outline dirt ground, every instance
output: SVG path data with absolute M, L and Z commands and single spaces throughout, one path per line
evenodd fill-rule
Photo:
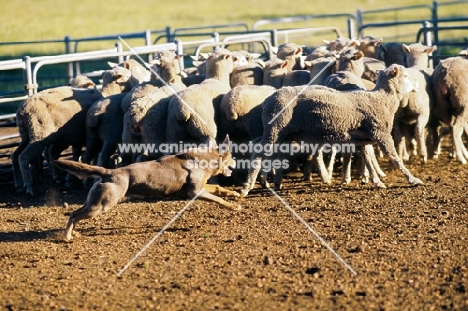
M 430 161 L 424 169 L 418 165 L 407 165 L 411 171 L 425 182 L 425 186 L 409 187 L 399 172 L 390 170 L 384 159 L 383 166 L 388 175 L 384 181 L 389 189 L 379 190 L 357 181 L 343 187 L 336 176 L 332 185 L 322 185 L 317 177 L 311 182 L 302 181 L 299 174 L 290 174 L 278 195 L 303 218 L 358 275 L 352 273 L 270 191 L 258 188 L 252 190 L 249 197 L 239 200 L 244 210 L 233 212 L 219 208 L 216 204 L 196 201 L 119 276 L 119 271 L 152 240 L 161 229 L 187 204 L 189 200 L 137 200 L 121 204 L 96 219 L 81 222 L 78 226 L 81 235 L 71 243 L 63 243 L 62 236 L 68 214 L 85 201 L 86 191 L 82 188 L 70 189 L 54 184 L 47 175 L 36 198 L 16 194 L 12 183 L 3 183 L 0 192 L 0 306 L 6 310 L 468 310 L 468 214 L 467 167 L 450 160 L 444 153 L 438 161 Z

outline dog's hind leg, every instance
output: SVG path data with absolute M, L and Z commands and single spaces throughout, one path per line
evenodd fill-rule
M 79 221 L 84 219 L 93 218 L 105 212 L 117 204 L 124 195 L 125 194 L 126 184 L 121 184 L 106 182 L 104 183 L 100 182 L 96 182 L 89 191 L 86 203 L 79 209 L 75 211 L 70 215 L 65 231 L 65 239 L 69 241 L 71 240 L 74 232 L 74 228 Z
M 205 184 L 204 188 L 210 193 L 215 195 L 222 196 L 240 197 L 240 194 L 237 192 L 229 190 L 218 185 L 210 184 Z

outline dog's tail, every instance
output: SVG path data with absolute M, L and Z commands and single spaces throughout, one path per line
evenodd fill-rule
M 66 160 L 55 160 L 54 163 L 58 168 L 64 169 L 81 179 L 85 179 L 93 176 L 97 177 L 101 177 L 106 174 L 108 170 L 102 167 L 98 166 L 94 166 L 74 161 Z

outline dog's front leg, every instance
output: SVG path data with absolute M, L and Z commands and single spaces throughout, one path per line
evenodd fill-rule
M 220 196 L 227 196 L 236 197 L 240 197 L 240 194 L 237 192 L 229 190 L 218 185 L 209 184 L 205 184 L 204 187 L 209 193 Z
M 241 210 L 241 206 L 238 204 L 234 204 L 230 203 L 219 197 L 210 193 L 208 190 L 201 192 L 198 197 L 199 198 L 206 201 L 216 202 L 217 203 L 224 207 L 228 208 L 235 211 Z M 192 195 L 194 198 L 196 195 L 194 192 Z

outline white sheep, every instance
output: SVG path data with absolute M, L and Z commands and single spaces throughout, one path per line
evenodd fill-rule
M 77 76 L 71 79 L 70 78 L 69 86 L 76 88 L 93 88 L 97 86 L 95 84 L 89 77 L 81 75 L 77 75 Z
M 82 146 L 86 144 L 86 136 L 85 123 L 87 111 L 95 101 L 106 96 L 130 90 L 137 82 L 132 76 L 130 71 L 120 66 L 104 72 L 102 93 L 95 89 L 78 89 L 67 86 L 44 90 L 29 98 L 19 105 L 16 116 L 17 124 L 21 137 L 21 141 L 18 147 L 13 153 L 12 158 L 15 181 L 15 186 L 20 192 L 23 185 L 27 193 L 33 195 L 33 180 L 30 163 L 39 157 L 45 148 L 47 152 L 46 158 L 51 161 L 57 158 L 64 149 L 71 145 L 74 146 L 74 150 L 81 150 Z M 58 179 L 58 171 L 52 169 L 53 179 Z M 74 152 L 74 159 L 77 160 L 78 152 Z
M 154 73 L 152 79 L 151 84 L 145 83 L 132 89 L 134 93 L 130 96 L 131 102 L 125 112 L 123 119 L 123 128 L 121 142 L 124 144 L 132 144 L 145 142 L 159 144 L 165 141 L 167 110 L 167 107 L 152 107 L 160 104 L 167 105 L 165 99 L 187 88 L 182 82 L 180 63 L 180 56 L 175 55 L 175 53 L 170 51 L 160 51 L 153 62 L 152 69 Z M 144 158 L 137 153 L 131 154 L 121 152 L 119 155 L 119 166 L 124 166 L 136 161 L 140 161 Z M 148 159 L 157 155 L 157 153 L 153 153 Z M 125 109 L 124 104 L 126 103 L 122 102 L 122 108 Z M 123 99 L 129 99 L 128 95 Z
M 393 134 L 398 153 L 401 158 L 405 158 L 406 141 L 408 147 L 412 139 L 411 135 L 403 135 L 410 132 L 410 127 L 414 127 L 414 138 L 417 144 L 417 151 L 412 155 L 418 155 L 423 163 L 427 163 L 427 154 L 425 128 L 429 120 L 432 94 L 429 77 L 425 72 L 428 68 L 429 53 L 432 53 L 437 47 L 428 47 L 418 43 L 408 45 L 403 44 L 402 48 L 407 55 L 408 73 L 413 82 L 418 85 L 418 91 L 409 93 L 404 99 L 401 106 L 397 111 L 395 117 Z
M 303 50 L 302 47 L 294 43 L 286 43 L 278 47 L 277 55 L 276 56 L 280 59 L 284 60 L 288 60 L 288 71 L 304 69 L 304 62 L 305 58 L 302 54 Z
M 380 73 L 375 89 L 371 91 L 342 92 L 321 86 L 299 87 L 283 87 L 264 101 L 262 118 L 264 126 L 263 136 L 260 143 L 265 152 L 267 145 L 271 146 L 292 139 L 297 142 L 316 143 L 343 143 L 364 144 L 376 143 L 389 157 L 395 166 L 399 168 L 410 184 L 422 184 L 422 181 L 414 177 L 404 165 L 396 152 L 391 134 L 393 117 L 400 104 L 401 99 L 409 92 L 413 90 L 413 86 L 409 80 L 406 70 L 403 66 L 393 65 Z M 241 191 L 241 196 L 246 196 L 253 187 L 260 168 L 257 164 L 251 168 L 246 182 Z M 385 187 L 376 174 L 370 163 L 365 163 L 371 174 L 372 180 L 377 187 Z M 261 152 L 253 155 L 251 159 L 253 163 L 262 163 L 265 154 Z M 281 181 L 275 179 L 275 187 L 281 188 Z
M 222 96 L 230 91 L 230 74 L 233 69 L 233 59 L 231 54 L 226 50 L 217 50 L 209 56 L 206 62 L 206 78 L 201 84 L 193 85 L 175 95 L 169 103 L 168 112 L 166 136 L 166 142 L 169 144 L 177 144 L 181 141 L 192 140 L 199 143 L 203 143 L 209 140 L 215 141 L 217 136 L 217 128 L 216 123 L 217 115 Z
M 403 52 L 402 44 L 398 42 L 389 42 L 380 45 L 381 49 L 380 53 L 377 58 L 377 59 L 385 61 L 384 62 L 387 67 L 393 64 L 398 64 L 406 67 L 406 55 L 404 51 Z
M 453 141 L 454 152 L 457 160 L 463 164 L 467 164 L 468 152 L 462 140 L 463 129 L 467 130 L 468 114 L 468 74 L 468 60 L 461 57 L 450 57 L 440 61 L 437 65 L 431 77 L 431 84 L 435 99 L 435 103 L 433 111 L 433 115 L 437 123 L 431 126 L 439 126 L 441 122 L 450 127 Z M 435 137 L 436 145 L 440 144 L 438 137 Z M 436 128 L 432 132 L 437 133 Z

